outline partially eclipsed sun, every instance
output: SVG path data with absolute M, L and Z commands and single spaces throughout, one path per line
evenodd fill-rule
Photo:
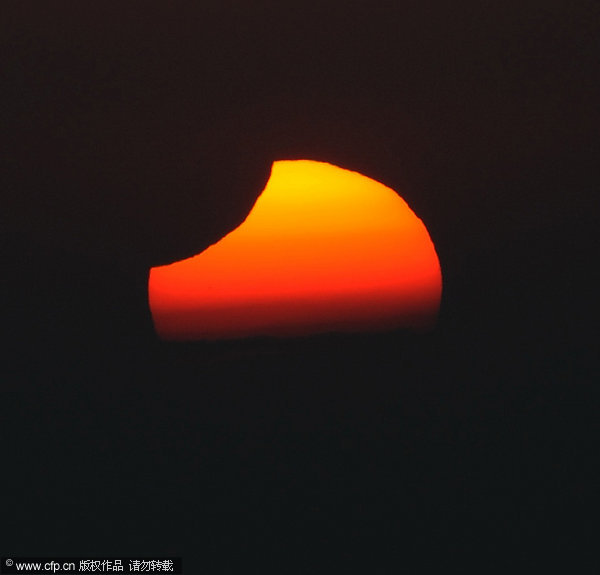
M 434 325 L 439 308 L 442 286 L 440 266 L 434 246 L 423 223 L 393 190 L 363 175 L 322 162 L 300 160 L 274 162 L 268 183 L 244 222 L 230 233 L 198 255 L 169 265 L 151 268 L 149 279 L 149 302 L 156 331 L 162 339 L 177 340 L 217 339 L 267 335 L 292 336 L 326 332 L 376 331 L 399 328 L 426 330 Z

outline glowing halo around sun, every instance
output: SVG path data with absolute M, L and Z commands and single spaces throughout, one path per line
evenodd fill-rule
M 254 336 L 296 336 L 327 332 L 353 332 L 398 329 L 427 330 L 435 324 L 440 304 L 442 285 L 440 265 L 434 246 L 424 225 L 397 193 L 382 184 L 363 175 L 326 163 L 308 160 L 274 161 L 269 182 L 243 223 L 216 243 L 198 255 L 172 264 L 151 268 L 149 276 L 149 303 L 156 331 L 161 339 L 174 340 L 231 339 Z

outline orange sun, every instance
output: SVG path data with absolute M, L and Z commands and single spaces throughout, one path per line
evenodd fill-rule
M 198 255 L 169 265 L 151 268 L 149 279 L 149 302 L 156 331 L 161 339 L 178 340 L 217 339 L 267 335 L 292 336 L 326 332 L 374 331 L 399 328 L 429 329 L 435 322 L 439 308 L 442 286 L 440 266 L 434 246 L 423 223 L 393 190 L 363 175 L 325 163 L 307 160 L 275 162 L 267 185 L 244 222 L 240 226 Z

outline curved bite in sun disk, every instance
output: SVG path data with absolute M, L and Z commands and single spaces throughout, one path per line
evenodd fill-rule
M 149 302 L 156 331 L 161 339 L 180 340 L 221 339 L 268 335 L 292 336 L 326 332 L 376 331 L 400 328 L 426 330 L 434 324 L 438 313 L 442 287 L 440 266 L 434 246 L 423 223 L 393 190 L 363 175 L 325 163 L 307 160 L 274 161 L 269 182 L 244 222 L 230 233 L 198 255 L 169 265 L 151 268 L 149 279 Z

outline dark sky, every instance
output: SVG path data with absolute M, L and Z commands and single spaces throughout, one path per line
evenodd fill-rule
M 593 305 L 597 292 L 598 100 L 598 8 L 595 2 L 305 2 L 229 2 L 218 3 L 3 3 L 0 15 L 2 228 L 5 345 L 2 360 L 2 452 L 5 460 L 1 554 L 183 554 L 188 573 L 200 572 L 202 565 L 260 564 L 274 547 L 288 565 L 309 565 L 327 551 L 332 565 L 364 555 L 373 565 L 403 567 L 417 554 L 462 558 L 473 546 L 498 559 L 522 550 L 554 559 L 549 547 L 584 562 L 592 520 L 585 502 L 592 491 L 593 401 Z M 396 189 L 424 221 L 437 248 L 445 281 L 438 330 L 422 338 L 396 334 L 368 337 L 169 346 L 155 341 L 145 299 L 148 267 L 194 255 L 239 224 L 266 183 L 273 159 L 314 158 L 361 172 Z

